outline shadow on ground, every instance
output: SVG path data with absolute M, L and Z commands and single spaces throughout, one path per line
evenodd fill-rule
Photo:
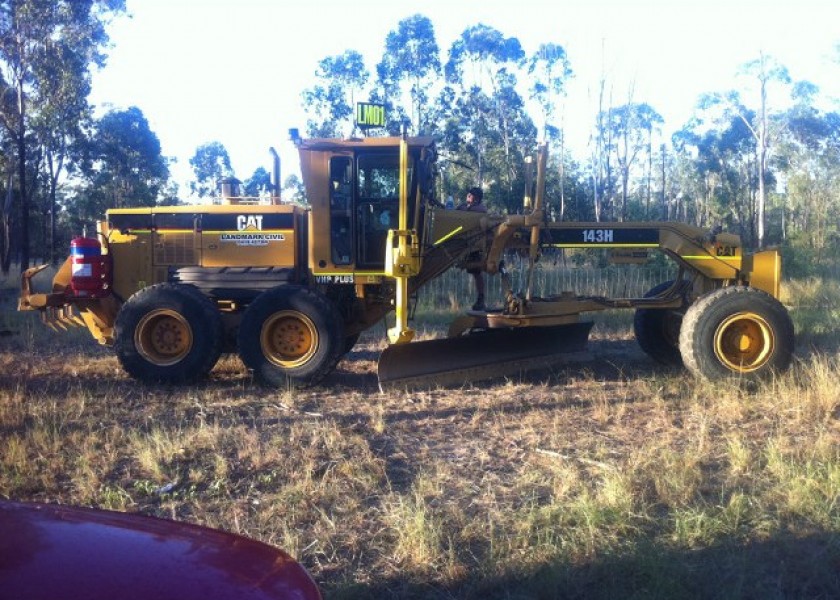
M 564 379 L 584 374 L 605 381 L 625 380 L 629 377 L 649 376 L 655 373 L 676 372 L 673 368 L 656 363 L 640 350 L 634 340 L 593 340 L 588 343 L 587 351 L 583 357 L 574 352 L 551 367 L 543 367 L 511 373 L 495 378 L 485 379 L 475 383 L 482 385 L 492 385 L 501 382 L 512 382 L 526 384 L 562 384 Z M 360 348 L 352 352 L 338 366 L 337 370 L 322 383 L 326 386 L 340 385 L 364 391 L 379 391 L 375 367 L 380 353 Z M 432 378 L 427 389 L 457 389 L 474 382 L 456 383 L 439 387 Z M 368 368 L 362 369 L 355 368 L 360 362 L 368 364 Z
M 576 599 L 731 599 L 735 600 L 828 599 L 840 598 L 840 538 L 837 534 L 815 533 L 807 537 L 796 538 L 781 534 L 760 542 L 740 543 L 726 541 L 710 547 L 697 549 L 671 549 L 642 540 L 629 543 L 627 550 L 620 554 L 606 556 L 581 564 L 561 562 L 546 564 L 529 575 L 512 577 L 468 577 L 451 585 L 443 586 L 411 575 L 364 585 L 352 584 L 324 586 L 325 599 L 497 599 Z

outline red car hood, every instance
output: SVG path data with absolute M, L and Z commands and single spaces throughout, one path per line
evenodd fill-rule
M 283 551 L 250 539 L 216 530 L 144 516 L 64 506 L 0 502 L 0 597 L 18 600 L 140 600 L 214 600 L 218 599 L 257 600 L 320 600 L 317 587 L 304 568 Z

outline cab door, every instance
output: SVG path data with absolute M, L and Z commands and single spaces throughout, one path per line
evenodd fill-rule
M 385 251 L 388 230 L 398 228 L 399 192 L 399 155 L 393 152 L 372 152 L 359 155 L 357 159 L 357 194 L 355 218 L 357 235 L 356 240 L 357 266 L 364 269 L 384 269 Z M 409 169 L 409 181 L 411 181 L 411 169 Z
M 330 251 L 331 261 L 335 266 L 351 265 L 355 262 L 353 217 L 354 211 L 353 166 L 352 156 L 332 156 L 330 160 L 329 168 L 330 174 L 329 206 L 330 224 Z

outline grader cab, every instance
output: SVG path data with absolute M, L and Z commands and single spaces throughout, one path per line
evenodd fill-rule
M 758 378 L 790 365 L 794 332 L 788 313 L 779 301 L 780 257 L 775 250 L 746 254 L 737 236 L 675 223 L 551 223 L 545 216 L 546 147 L 536 152 L 536 178 L 526 186 L 526 215 L 497 215 L 445 209 L 435 198 L 435 143 L 430 137 L 297 140 L 309 208 L 282 203 L 276 194 L 266 203 L 226 195 L 221 204 L 109 210 L 97 227 L 97 238 L 74 240 L 71 255 L 55 276 L 49 293 L 34 293 L 32 283 L 41 267 L 23 273 L 19 310 L 38 310 L 52 327 L 84 325 L 99 342 L 113 346 L 126 372 L 144 382 L 186 383 L 207 375 L 223 352 L 236 352 L 258 380 L 272 386 L 315 384 L 331 372 L 363 332 L 394 311 L 394 323 L 378 366 L 381 386 L 424 386 L 462 382 L 541 366 L 584 348 L 590 327 L 581 315 L 613 308 L 635 309 L 635 333 L 642 348 L 657 361 L 683 364 L 697 376 Z M 640 298 L 585 297 L 567 289 L 538 297 L 530 275 L 546 248 L 610 248 L 620 252 L 659 251 L 677 264 L 677 275 Z M 455 319 L 446 339 L 416 342 L 409 321 L 409 300 L 452 266 L 479 268 L 502 279 L 504 298 L 497 308 L 469 312 Z M 522 290 L 513 290 L 503 260 L 512 250 L 527 258 L 529 274 Z

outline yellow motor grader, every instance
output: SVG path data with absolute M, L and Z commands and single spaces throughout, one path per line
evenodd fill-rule
M 793 325 L 779 299 L 780 257 L 776 250 L 746 254 L 738 236 L 670 222 L 549 222 L 544 213 L 547 148 L 540 146 L 527 179 L 524 215 L 501 215 L 445 209 L 435 198 L 436 149 L 431 137 L 375 137 L 366 139 L 296 139 L 309 208 L 282 203 L 277 192 L 267 201 L 239 197 L 235 186 L 227 186 L 219 203 L 109 210 L 97 226 L 96 238 L 76 238 L 48 293 L 36 293 L 35 280 L 43 265 L 23 273 L 19 310 L 38 310 L 51 327 L 85 326 L 99 343 L 112 346 L 126 372 L 142 382 L 187 383 L 207 375 L 223 352 L 236 352 L 258 380 L 271 386 L 312 385 L 328 375 L 364 332 L 394 310 L 396 324 L 388 330 L 390 346 L 382 352 L 378 367 L 381 386 L 427 386 L 475 380 L 544 365 L 584 349 L 591 323 L 581 320 L 581 314 L 615 308 L 635 309 L 634 329 L 640 346 L 653 358 L 664 363 L 681 363 L 702 378 L 758 378 L 789 366 L 793 348 Z M 677 276 L 638 298 L 586 297 L 565 289 L 547 297 L 534 294 L 530 276 L 523 290 L 513 291 L 502 259 L 513 251 L 526 258 L 531 273 L 545 248 L 610 248 L 620 254 L 659 251 L 677 264 Z M 500 275 L 505 295 L 500 307 L 466 313 L 453 321 L 446 339 L 417 342 L 409 323 L 409 300 L 426 284 L 454 266 Z M 279 190 L 279 160 L 275 164 L 275 190 Z

